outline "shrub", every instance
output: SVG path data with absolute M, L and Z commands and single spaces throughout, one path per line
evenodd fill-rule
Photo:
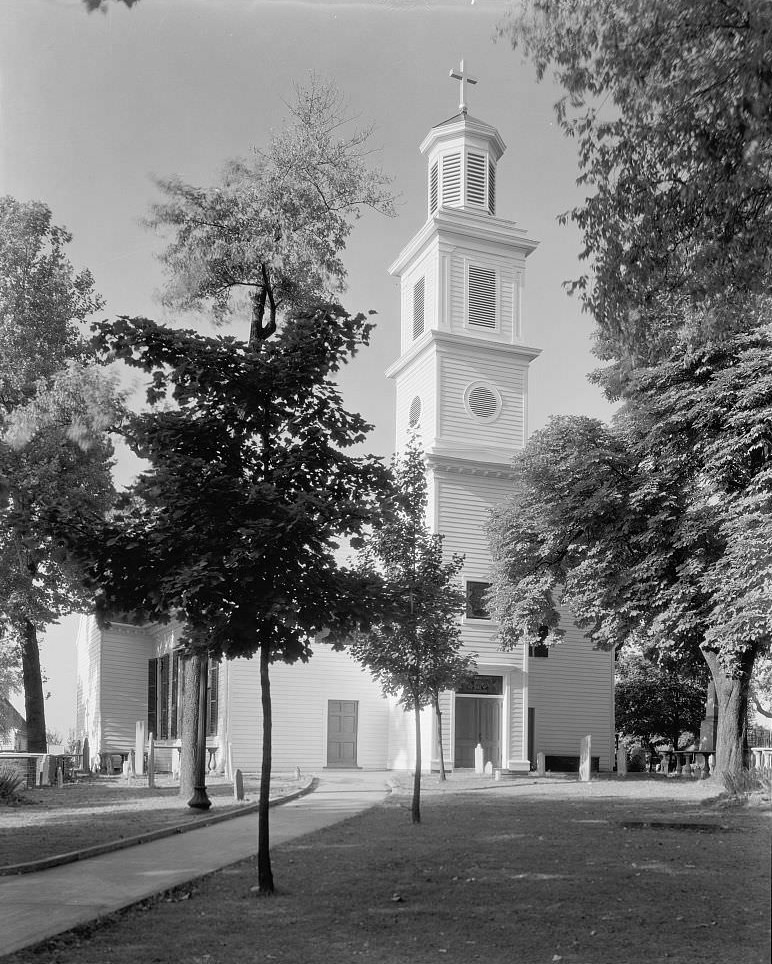
M 9 803 L 15 801 L 18 797 L 18 791 L 25 782 L 24 778 L 14 769 L 4 768 L 0 768 L 0 802 L 5 803 Z

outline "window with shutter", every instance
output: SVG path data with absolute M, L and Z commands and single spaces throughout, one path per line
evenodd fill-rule
M 439 173 L 437 161 L 435 161 L 430 170 L 429 191 L 429 212 L 431 216 L 436 212 L 438 204 L 438 179 Z
M 148 683 L 147 706 L 147 732 L 156 734 L 157 728 L 158 662 L 157 658 L 148 660 Z
M 219 664 L 210 660 L 208 666 L 207 708 L 206 719 L 206 736 L 213 736 L 217 734 L 218 724 L 219 672 Z
M 169 734 L 170 696 L 170 654 L 165 654 L 158 662 L 159 666 L 158 679 L 159 687 L 158 700 L 157 731 L 154 731 L 158 739 L 167 739 Z
M 442 161 L 442 203 L 445 205 L 461 204 L 461 158 L 460 154 L 444 155 Z
M 172 663 L 170 687 L 170 703 L 171 707 L 170 722 L 170 739 L 177 739 L 179 731 L 179 703 L 178 699 L 179 681 L 179 653 L 172 653 Z
M 493 162 L 489 160 L 488 192 L 488 210 L 491 215 L 495 215 L 495 202 L 496 170 Z
M 466 203 L 484 207 L 486 202 L 485 167 L 485 156 L 468 151 L 467 156 L 466 189 Z
M 421 277 L 413 286 L 413 339 L 415 340 L 423 334 L 425 322 L 425 278 Z
M 496 329 L 496 270 L 473 265 L 468 266 L 468 324 L 491 329 Z

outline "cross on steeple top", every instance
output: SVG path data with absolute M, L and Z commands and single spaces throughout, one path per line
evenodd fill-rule
M 477 79 L 465 73 L 464 60 L 461 59 L 459 68 L 451 70 L 449 74 L 450 77 L 459 81 L 460 96 L 459 105 L 459 109 L 462 114 L 466 115 L 467 111 L 467 106 L 465 102 L 465 92 L 464 83 L 474 85 L 478 83 Z

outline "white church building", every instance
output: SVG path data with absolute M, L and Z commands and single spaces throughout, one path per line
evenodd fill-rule
M 419 434 L 427 460 L 430 523 L 445 536 L 446 551 L 463 553 L 467 606 L 462 621 L 462 644 L 478 657 L 475 685 L 441 695 L 444 761 L 449 770 L 474 767 L 474 748 L 481 742 L 485 758 L 495 769 L 523 772 L 535 767 L 536 753 L 544 753 L 548 770 L 577 769 L 581 737 L 591 734 L 593 767 L 611 770 L 614 747 L 613 654 L 597 650 L 565 614 L 566 641 L 554 648 L 499 650 L 496 626 L 482 606 L 491 560 L 485 530 L 491 508 L 508 498 L 512 490 L 512 458 L 526 440 L 529 367 L 540 351 L 524 341 L 522 301 L 526 261 L 537 245 L 521 227 L 496 215 L 497 166 L 506 148 L 496 128 L 469 115 L 462 98 L 459 113 L 432 128 L 419 148 L 426 159 L 427 219 L 389 268 L 401 285 L 401 354 L 386 373 L 396 387 L 396 447 L 402 449 L 410 432 Z M 316 771 L 326 767 L 411 769 L 415 756 L 412 720 L 346 652 L 335 652 L 319 641 L 308 664 L 272 666 L 274 768 Z M 83 617 L 77 639 L 77 737 L 88 736 L 92 754 L 124 753 L 133 746 L 137 720 L 155 734 L 160 766 L 170 762 L 179 743 L 182 675 L 174 646 L 180 628 L 118 624 L 101 631 L 92 617 Z M 261 716 L 258 660 L 239 659 L 210 665 L 206 733 L 213 765 L 259 770 L 261 754 Z M 439 756 L 432 709 L 424 710 L 422 759 L 426 768 L 438 766 Z

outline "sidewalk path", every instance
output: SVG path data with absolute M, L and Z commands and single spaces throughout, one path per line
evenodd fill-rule
M 253 855 L 257 850 L 257 813 L 253 813 L 201 829 L 23 876 L 0 878 L 0 956 L 5 955 Z M 351 817 L 382 800 L 389 788 L 387 773 L 367 771 L 324 771 L 315 792 L 271 810 L 270 827 L 272 847 Z

